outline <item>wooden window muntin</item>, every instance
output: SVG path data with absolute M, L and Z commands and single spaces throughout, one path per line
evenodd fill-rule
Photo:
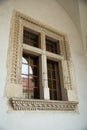
M 46 44 L 46 51 L 48 51 L 52 53 L 59 54 L 60 54 L 60 49 L 59 40 L 56 40 L 51 37 L 46 36 L 46 40 L 45 38 Z
M 37 32 L 26 27 L 24 27 L 23 30 L 23 43 L 34 47 L 40 48 L 40 33 Z
M 40 92 L 39 87 L 39 57 L 25 53 L 23 53 L 23 57 L 26 58 L 28 63 L 23 63 L 22 61 L 22 65 L 28 65 L 28 74 L 24 74 L 22 71 L 22 78 L 24 76 L 25 78 L 26 76 L 28 81 L 26 82 L 28 82 L 26 87 L 25 85 L 24 87 L 23 82 L 23 78 L 22 79 L 23 91 L 23 93 L 26 93 L 27 91 L 27 95 L 24 95 L 25 98 L 29 98 L 33 99 L 31 98 L 38 99 L 40 98 L 39 90 Z M 32 97 L 30 97 L 30 90 L 34 90 L 34 96 Z M 32 84 L 36 85 L 32 87 L 31 86 Z M 32 60 L 34 62 L 31 62 L 31 58 Z M 29 69 L 32 69 L 32 72 L 30 72 L 31 70 Z

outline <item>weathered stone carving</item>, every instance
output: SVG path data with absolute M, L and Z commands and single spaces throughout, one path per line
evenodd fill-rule
M 71 58 L 70 50 L 69 45 L 69 41 L 68 43 L 67 36 L 63 33 L 62 33 L 51 27 L 41 23 L 42 22 L 37 21 L 30 17 L 28 17 L 20 12 L 14 11 L 12 18 L 11 32 L 10 35 L 10 43 L 8 53 L 8 73 L 7 82 L 6 93 L 7 97 L 11 98 L 11 99 L 10 100 L 15 111 L 16 110 L 54 110 L 71 111 L 75 111 L 77 107 L 77 98 L 76 88 L 73 70 L 73 66 Z M 44 35 L 41 35 L 43 43 L 45 42 L 45 40 L 44 38 L 46 33 L 55 37 L 58 37 L 60 42 L 60 55 L 59 55 L 55 57 L 51 53 L 51 57 L 52 57 L 60 61 L 62 65 L 62 82 L 62 97 L 64 101 L 56 101 L 41 100 L 37 100 L 21 99 L 19 98 L 22 98 L 22 92 L 21 73 L 21 63 L 23 47 L 23 27 L 25 26 L 30 27 L 39 31 L 39 32 Z M 46 54 L 45 53 L 45 49 L 43 49 L 42 53 Z M 41 50 L 38 49 L 40 52 L 41 53 Z M 46 45 L 42 45 L 40 46 L 44 46 Z M 68 101 L 65 102 L 65 99 L 66 100 Z M 33 50 L 37 51 L 36 49 Z M 16 97 L 14 98 L 11 97 Z M 40 84 L 42 84 L 41 82 Z M 45 87 L 44 85 L 43 87 Z M 73 94 L 71 94 L 72 92 Z M 74 95 L 74 98 L 73 96 Z
M 41 110 L 42 111 L 46 111 L 44 110 L 51 111 L 77 111 L 77 105 L 78 103 L 77 102 L 73 102 L 69 101 L 70 102 L 66 101 L 59 101 L 45 100 L 34 100 L 30 99 L 29 101 L 29 99 L 11 98 L 10 101 L 14 110 L 20 110 L 18 111 L 23 110 L 23 111 L 26 110 L 24 111 L 28 110 L 31 111 L 29 110 L 36 111 Z

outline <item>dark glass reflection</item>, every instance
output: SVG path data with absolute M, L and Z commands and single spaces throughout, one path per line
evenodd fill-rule
M 29 56 L 24 55 L 22 58 L 22 78 L 23 92 L 25 98 L 35 99 L 39 98 L 39 93 L 38 78 L 38 58 L 36 57 L 33 58 Z M 37 59 L 37 62 L 33 61 Z

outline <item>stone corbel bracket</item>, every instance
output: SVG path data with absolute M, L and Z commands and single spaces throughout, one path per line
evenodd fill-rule
M 18 112 L 18 110 L 21 111 L 27 111 L 25 110 L 30 111 L 77 111 L 77 106 L 78 102 L 72 101 L 74 102 L 70 101 L 57 101 L 43 100 L 34 100 L 30 99 L 16 98 L 10 98 L 10 100 L 9 100 L 12 106 L 15 111 L 17 110 Z

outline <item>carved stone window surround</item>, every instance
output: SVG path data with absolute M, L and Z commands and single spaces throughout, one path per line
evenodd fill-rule
M 8 73 L 7 80 L 6 93 L 7 97 L 11 100 L 9 100 L 12 104 L 14 110 L 48 110 L 67 111 L 76 111 L 77 109 L 78 100 L 77 95 L 76 86 L 73 69 L 73 63 L 72 63 L 70 51 L 68 39 L 66 35 L 67 34 L 62 33 L 59 31 L 47 25 L 40 23 L 42 22 L 37 21 L 30 17 L 28 17 L 20 12 L 14 11 L 13 13 L 12 20 L 10 38 L 10 43 L 8 53 Z M 33 51 L 37 53 L 38 55 L 42 53 L 47 56 L 52 58 L 52 57 L 56 60 L 60 60 L 62 65 L 63 77 L 62 84 L 62 95 L 63 101 L 59 101 L 43 100 L 35 100 L 23 99 L 22 91 L 21 74 L 21 67 L 22 49 L 27 50 L 27 46 L 28 45 L 23 45 L 23 28 L 24 26 L 41 33 L 41 40 L 43 40 L 43 39 L 46 35 L 55 39 L 58 39 L 60 43 L 60 47 L 61 51 L 60 55 L 53 54 L 49 52 L 45 52 L 43 45 L 45 44 L 41 44 L 41 49 L 37 48 L 30 47 L 30 45 L 28 50 L 32 50 L 32 48 L 33 48 Z M 30 106 L 33 102 L 32 108 L 29 108 L 29 104 Z M 36 107 L 36 104 L 38 104 L 38 107 Z M 49 110 L 47 106 L 47 104 L 49 106 Z M 41 42 L 44 43 L 44 42 L 45 41 Z M 40 107 L 41 105 L 41 109 Z

